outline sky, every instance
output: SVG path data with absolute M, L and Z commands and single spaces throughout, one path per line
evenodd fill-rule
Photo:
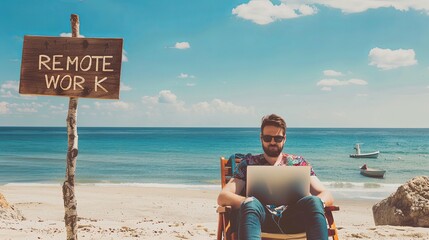
M 92 98 L 79 98 L 77 122 L 79 126 L 146 127 L 259 127 L 262 115 L 275 113 L 284 117 L 289 127 L 416 128 L 429 128 L 429 120 L 429 1 L 413 0 L 300 0 L 156 0 L 49 0 L 31 1 L 0 1 L 0 126 L 65 126 L 69 98 L 60 96 L 31 96 L 18 94 L 24 35 L 66 37 L 71 33 L 70 14 L 78 14 L 80 21 L 80 35 L 90 38 L 124 38 L 119 100 L 108 100 Z

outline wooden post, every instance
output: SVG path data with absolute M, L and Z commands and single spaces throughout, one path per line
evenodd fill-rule
M 76 122 L 77 113 L 78 97 L 70 97 L 69 104 L 69 108 L 67 118 L 68 147 L 67 156 L 67 162 L 65 180 L 62 187 L 64 204 L 65 214 L 64 218 L 67 235 L 67 240 L 77 240 L 77 203 L 76 199 L 74 185 L 75 187 L 75 173 L 78 150 L 77 120 Z M 77 14 L 72 14 L 71 17 L 72 37 L 79 37 L 79 18 Z

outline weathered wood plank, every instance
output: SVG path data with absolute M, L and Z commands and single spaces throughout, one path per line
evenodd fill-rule
M 48 95 L 92 98 L 119 99 L 120 77 L 122 58 L 123 39 L 105 38 L 51 37 L 29 36 L 24 36 L 24 43 L 22 56 L 21 73 L 19 93 L 23 94 L 38 95 Z

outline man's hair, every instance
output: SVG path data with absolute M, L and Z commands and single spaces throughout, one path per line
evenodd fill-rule
M 269 114 L 271 115 L 267 115 L 262 118 L 261 129 L 261 133 L 262 133 L 265 126 L 274 126 L 283 129 L 283 134 L 286 134 L 286 128 L 287 126 L 285 120 L 281 117 L 275 114 Z

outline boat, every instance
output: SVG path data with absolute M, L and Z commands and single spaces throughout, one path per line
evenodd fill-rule
M 384 170 L 371 168 L 367 168 L 366 164 L 364 164 L 360 169 L 360 174 L 364 175 L 364 176 L 376 178 L 384 178 L 384 175 L 386 171 Z
M 378 158 L 380 151 L 378 151 L 367 153 L 361 153 L 360 150 L 360 144 L 355 144 L 355 145 L 354 149 L 356 150 L 356 154 L 350 154 L 350 157 L 353 158 Z

